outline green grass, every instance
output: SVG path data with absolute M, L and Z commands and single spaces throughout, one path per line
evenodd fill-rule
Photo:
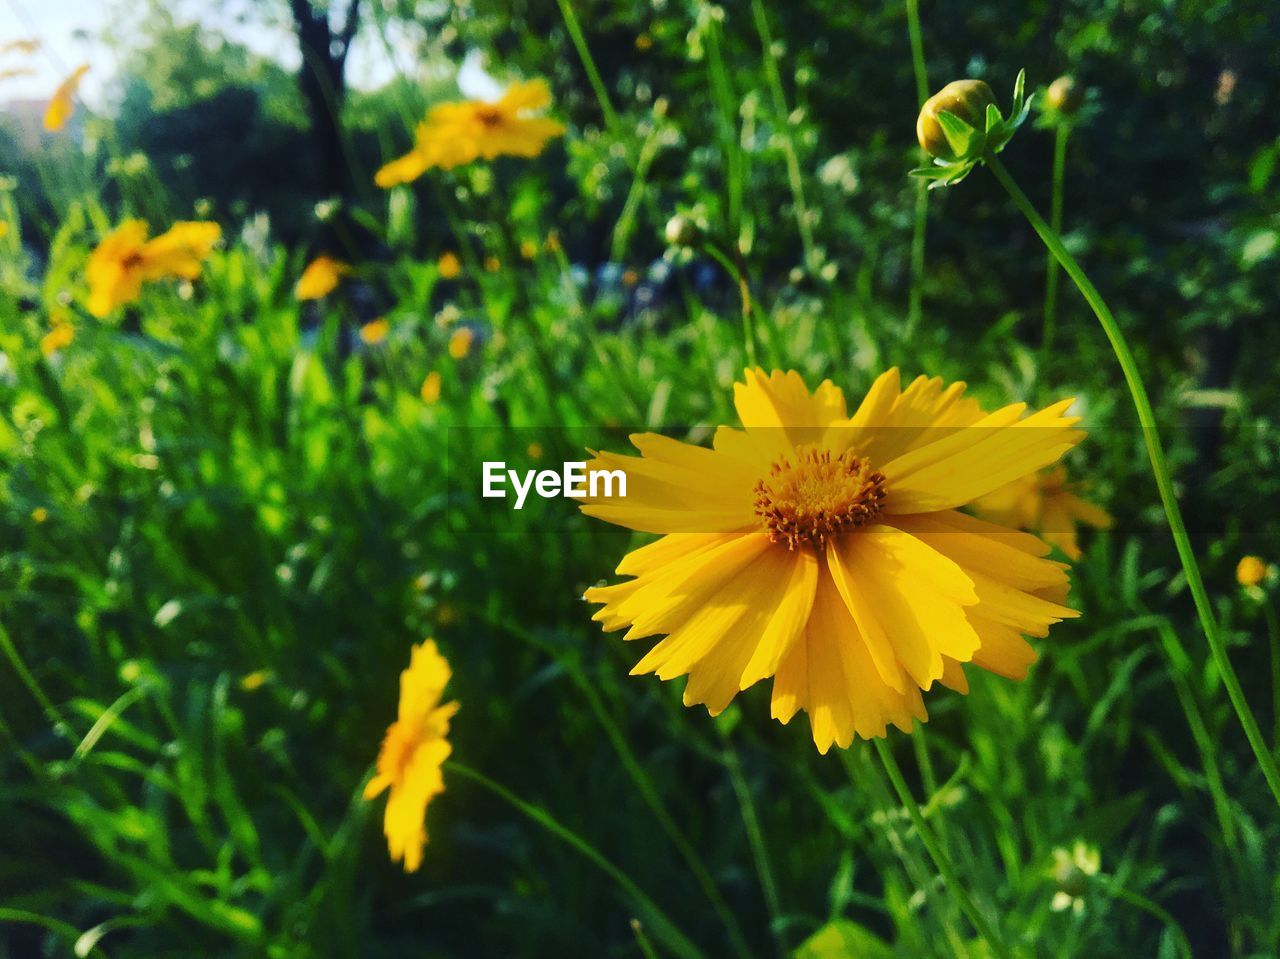
M 727 176 L 697 185 L 719 248 L 772 229 L 794 238 L 786 266 L 744 255 L 760 363 L 834 381 L 854 400 L 885 367 L 964 380 L 987 403 L 1077 395 L 1092 435 L 1068 463 L 1117 518 L 1113 532 L 1087 535 L 1070 600 L 1084 615 L 1055 627 L 1025 683 L 972 672 L 969 696 L 935 690 L 927 727 L 886 741 L 903 779 L 890 778 L 872 743 L 818 756 L 802 716 L 785 728 L 768 718 L 768 691 L 753 687 L 717 720 L 680 704 L 680 684 L 626 676 L 638 654 L 593 623 L 580 595 L 642 538 L 562 510 L 499 512 L 458 476 L 490 450 L 516 464 L 536 441 L 550 463 L 637 426 L 706 438 L 694 427 L 734 421 L 730 391 L 747 358 L 734 279 L 703 295 L 682 279 L 654 309 L 636 314 L 576 286 L 562 245 L 581 250 L 587 228 L 562 217 L 547 181 L 567 155 L 559 146 L 535 165 L 506 160 L 399 191 L 362 221 L 389 253 L 362 262 L 359 278 L 319 306 L 300 306 L 291 293 L 305 254 L 228 228 L 228 241 L 189 290 L 163 282 L 108 322 L 83 312 L 83 263 L 99 232 L 140 203 L 85 156 L 46 161 L 56 212 L 21 239 L 49 256 L 36 271 L 14 233 L 0 239 L 0 676 L 0 955 L 775 957 L 1271 956 L 1280 952 L 1280 819 L 1205 645 L 1111 349 L 1071 287 L 1061 289 L 1054 352 L 1039 366 L 1040 279 L 987 273 L 972 298 L 1008 301 L 1008 314 L 976 329 L 948 324 L 956 237 L 931 226 L 919 324 L 907 322 L 910 290 L 882 281 L 875 252 L 909 264 L 915 209 L 909 120 L 884 177 L 869 169 L 895 223 L 867 231 L 868 260 L 790 276 L 818 242 L 793 217 L 824 194 L 799 137 L 763 155 L 743 151 L 732 58 L 705 22 L 706 72 Z M 1214 614 L 1264 736 L 1275 749 L 1271 647 L 1279 641 L 1270 597 L 1236 587 L 1233 564 L 1243 551 L 1280 556 L 1273 516 L 1276 449 L 1268 371 L 1243 362 L 1233 382 L 1221 464 L 1196 486 L 1197 435 L 1173 428 L 1164 434 L 1185 501 L 1216 518 L 1191 530 Z M 386 859 L 379 802 L 360 801 L 412 644 L 433 635 L 454 667 L 454 765 L 427 817 L 431 838 L 421 872 L 408 877 Z M 653 146 L 662 117 L 624 131 L 617 218 L 590 226 L 624 266 L 642 270 L 667 212 L 656 171 L 683 148 Z M 1133 342 L 1161 424 L 1177 422 L 1188 375 L 1142 326 Z M 1009 237 L 1030 233 L 979 172 L 929 211 L 939 221 L 973 189 Z M 360 283 L 373 290 L 392 332 L 376 347 L 352 343 Z M 1085 878 L 1055 875 L 1055 852 L 1082 841 L 1100 853 L 1101 871 Z M 445 320 L 455 313 L 482 332 L 467 358 L 449 358 Z M 73 316 L 77 339 L 53 358 L 38 349 L 53 314 Z M 775 118 L 788 104 L 775 64 L 765 63 L 762 98 Z M 775 218 L 742 178 L 765 178 L 790 204 Z M 577 171 L 603 135 L 571 131 L 567 162 Z M 464 276 L 441 281 L 434 263 L 444 248 L 463 252 Z M 146 193 L 156 225 L 193 213 Z M 440 402 L 424 404 L 418 389 L 430 370 L 443 378 Z M 417 232 L 439 210 L 451 233 L 443 242 Z M 749 28 L 773 58 L 763 4 Z M 0 214 L 16 224 L 18 196 L 3 192 Z M 1005 157 L 1039 142 L 1024 130 Z M 1052 908 L 1065 887 L 1080 907 Z

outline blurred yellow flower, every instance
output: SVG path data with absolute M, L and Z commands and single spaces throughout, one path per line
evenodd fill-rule
M 735 388 L 735 405 L 745 429 L 720 427 L 709 450 L 655 434 L 632 435 L 639 458 L 600 452 L 587 470 L 623 470 L 628 479 L 625 497 L 587 496 L 582 511 L 627 528 L 664 535 L 623 558 L 616 571 L 632 580 L 586 591 L 586 600 L 604 605 L 593 617 L 608 631 L 627 629 L 626 640 L 665 634 L 631 671 L 669 679 L 688 674 L 684 704 L 704 703 L 714 716 L 726 708 L 739 691 L 772 676 L 772 716 L 785 723 L 805 709 L 819 751 L 886 734 L 888 722 L 906 731 L 927 716 L 921 694 L 936 682 L 966 692 L 965 662 L 1019 680 L 1036 657 L 1023 635 L 1045 637 L 1053 623 L 1079 614 L 1061 604 L 1069 587 L 1064 565 L 1044 559 L 1049 549 L 1036 537 L 967 516 L 958 509 L 1007 482 L 1051 464 L 1083 437 L 1062 401 L 1024 418 L 1024 403 L 987 414 L 956 384 L 920 377 L 903 390 L 896 369 L 879 376 L 851 418 L 842 392 L 828 380 L 811 394 L 799 374 L 751 370 Z
M 501 267 L 501 262 L 497 256 L 490 255 L 485 258 L 483 265 L 486 271 L 490 273 L 495 273 L 499 271 Z
M 534 241 L 529 239 L 521 240 L 519 247 L 519 251 L 522 258 L 527 260 L 531 260 L 535 258 L 538 252 L 538 244 Z
M 1098 529 L 1111 527 L 1112 519 L 1106 511 L 1076 495 L 1076 485 L 1068 481 L 1065 469 L 1059 465 L 1052 469 L 1023 477 L 971 503 L 974 512 L 993 522 L 1034 532 L 1050 544 L 1058 547 L 1071 560 L 1078 560 L 1082 554 L 1078 545 L 1076 525 L 1083 524 Z
M 548 233 L 545 243 L 545 248 L 548 252 L 555 253 L 560 252 L 562 248 L 558 232 L 553 230 Z
M 261 669 L 249 673 L 242 677 L 239 683 L 240 688 L 244 691 L 249 692 L 253 692 L 260 689 L 274 678 L 274 672 L 269 669 Z
M 31 513 L 31 518 L 34 523 L 41 524 L 47 521 L 49 514 L 47 508 L 41 506 L 33 509 Z
M 544 452 L 542 445 L 536 441 L 530 443 L 527 448 L 527 455 L 534 460 L 541 459 Z
M 313 300 L 325 297 L 336 289 L 342 277 L 351 272 L 352 268 L 349 264 L 335 259 L 325 254 L 320 254 L 308 264 L 296 285 L 295 294 L 299 300 Z
M 390 323 L 384 318 L 378 318 L 362 326 L 359 332 L 361 340 L 368 345 L 375 345 L 383 342 L 389 333 Z
M 540 154 L 549 140 L 563 134 L 565 126 L 553 120 L 528 115 L 551 106 L 551 93 L 544 80 L 514 83 L 494 102 L 473 100 L 438 104 L 430 109 L 425 120 L 416 126 L 414 147 L 409 153 L 383 166 L 375 175 L 375 183 L 384 189 L 416 180 L 431 168 L 453 169 L 481 158 L 488 160 L 507 155 L 531 158 Z
M 0 45 L 0 55 L 6 55 L 12 53 L 17 53 L 29 56 L 39 51 L 41 47 L 41 41 L 37 38 L 30 38 L 11 41 Z
M 432 371 L 425 377 L 420 390 L 420 395 L 423 401 L 428 404 L 435 404 L 439 400 L 441 393 L 441 375 L 436 371 Z
M 650 50 L 653 45 L 653 39 L 646 33 L 642 33 L 637 35 L 634 42 L 636 49 L 642 52 Z
M 84 75 L 90 70 L 90 65 L 86 63 L 80 66 L 59 85 L 49 103 L 43 119 L 44 130 L 52 132 L 62 131 L 74 111 L 74 100 Z
M 68 322 L 63 320 L 53 322 L 48 332 L 41 338 L 40 349 L 43 356 L 48 357 L 70 345 L 74 341 L 75 335 L 74 327 Z
M 8 222 L 4 220 L 0 220 L 0 239 L 3 239 L 10 231 L 10 226 Z
M 462 268 L 461 263 L 457 255 L 451 251 L 446 251 L 438 260 L 437 267 L 440 277 L 444 279 L 453 279 L 460 275 Z
M 474 338 L 474 333 L 469 327 L 460 327 L 451 334 L 448 343 L 448 353 L 454 360 L 460 360 L 466 357 L 470 351 Z
M 179 222 L 166 232 L 149 241 L 147 224 L 140 220 L 127 220 L 101 241 L 90 257 L 86 271 L 90 289 L 88 309 L 95 317 L 105 317 L 118 307 L 132 302 L 138 298 L 143 283 L 169 277 L 193 280 L 200 276 L 203 262 L 221 236 L 220 227 L 215 223 L 203 221 Z
M 409 668 L 401 673 L 398 718 L 387 730 L 377 761 L 376 773 L 364 789 L 364 798 L 369 801 L 390 787 L 384 818 L 384 829 L 392 861 L 402 860 L 406 872 L 415 872 L 421 863 L 423 848 L 427 840 L 424 819 L 429 802 L 444 789 L 441 766 L 452 750 L 447 738 L 450 720 L 459 708 L 456 702 L 440 705 L 442 693 L 451 676 L 450 668 L 431 639 L 413 648 Z
M 18 68 L 11 68 L 0 71 L 0 81 L 8 80 L 26 76 L 32 76 L 36 74 L 35 70 L 29 67 L 22 67 Z
M 1236 568 L 1236 577 L 1239 584 L 1247 588 L 1257 586 L 1266 578 L 1269 566 L 1261 557 L 1254 555 L 1247 555 L 1241 558 Z

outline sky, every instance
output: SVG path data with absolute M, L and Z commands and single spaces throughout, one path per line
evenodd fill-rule
M 0 0 L 0 48 L 9 41 L 39 38 L 43 47 L 30 57 L 13 52 L 0 57 L 0 74 L 12 69 L 30 69 L 33 74 L 0 79 L 0 105 L 11 100 L 46 100 L 62 79 L 83 62 L 92 64 L 80 87 L 79 95 L 90 108 L 101 109 L 118 66 L 118 53 L 100 39 L 108 26 L 120 27 L 120 15 L 128 6 L 106 0 Z M 185 9 L 209 27 L 265 56 L 275 57 L 292 70 L 297 61 L 296 45 L 291 36 L 281 30 L 255 22 L 241 23 L 217 11 L 216 4 L 200 4 Z M 386 83 L 395 72 L 382 47 L 370 37 L 356 44 L 348 61 L 347 80 L 355 88 L 373 88 Z

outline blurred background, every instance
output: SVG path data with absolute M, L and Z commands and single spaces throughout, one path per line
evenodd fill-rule
M 1071 602 L 1085 615 L 1055 628 L 1025 683 L 973 674 L 971 694 L 930 693 L 928 727 L 889 740 L 968 886 L 1017 956 L 1274 956 L 1280 953 L 1280 822 L 1200 635 L 1114 358 L 1086 305 L 1066 282 L 1046 344 L 1044 248 L 986 170 L 920 201 L 908 6 L 899 2 L 624 0 L 288 0 L 101 3 L 1 0 L 0 42 L 0 817 L 0 956 L 795 956 L 799 959 L 990 955 L 953 904 L 865 742 L 819 758 L 804 724 L 769 721 L 767 689 L 754 688 L 718 719 L 680 705 L 680 684 L 626 676 L 638 653 L 599 630 L 579 596 L 644 539 L 574 517 L 501 523 L 448 479 L 451 448 L 573 460 L 584 431 L 651 428 L 702 441 L 706 426 L 734 421 L 730 386 L 745 364 L 739 283 L 714 252 L 732 248 L 759 315 L 761 364 L 834 380 L 854 403 L 882 369 L 965 380 L 987 404 L 1076 396 L 1092 435 L 1067 468 L 1115 519 L 1110 532 L 1084 531 Z M 1041 107 L 1049 83 L 1069 73 L 1084 95 L 1065 138 L 1062 233 L 1130 334 L 1154 397 L 1194 542 L 1247 695 L 1273 749 L 1280 734 L 1280 631 L 1272 598 L 1280 549 L 1275 312 L 1280 279 L 1280 8 L 1270 0 L 991 2 L 919 5 L 928 89 L 964 76 L 987 80 L 1004 105 L 1020 68 L 1039 101 L 1002 158 L 1039 209 L 1050 209 L 1058 125 Z M 413 643 L 433 635 L 454 666 L 454 754 L 585 840 L 647 894 L 647 904 L 530 816 L 447 771 L 422 869 L 409 877 L 387 859 L 378 804 L 360 800 Z M 536 158 L 477 163 L 384 192 L 372 175 L 406 150 L 426 108 L 491 83 L 546 78 L 567 132 Z M 156 284 L 132 307 L 99 321 L 84 310 L 88 251 L 121 219 L 217 221 L 225 239 L 197 281 Z M 338 290 L 316 302 L 294 295 L 303 268 L 322 252 L 353 265 Z M 87 62 L 67 126 L 46 132 L 42 118 L 58 84 Z M 674 215 L 697 227 L 691 244 L 664 232 Z M 1261 556 L 1262 576 L 1236 576 L 1243 555 Z

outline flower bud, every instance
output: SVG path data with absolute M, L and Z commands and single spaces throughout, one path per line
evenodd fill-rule
M 1079 110 L 1083 103 L 1084 91 L 1070 75 L 1063 75 L 1054 80 L 1048 88 L 1046 95 L 1046 102 L 1051 109 L 1066 115 L 1073 115 Z
M 952 161 L 959 159 L 946 135 L 938 118 L 939 113 L 947 112 L 979 130 L 983 130 L 985 126 L 985 116 L 988 105 L 996 105 L 996 99 L 990 87 L 981 80 L 965 79 L 951 82 L 927 100 L 921 109 L 917 123 L 917 135 L 921 147 L 932 156 L 941 160 Z
M 695 223 L 687 217 L 682 215 L 675 215 L 667 222 L 664 233 L 666 241 L 670 246 L 691 246 L 697 242 L 699 231 Z

